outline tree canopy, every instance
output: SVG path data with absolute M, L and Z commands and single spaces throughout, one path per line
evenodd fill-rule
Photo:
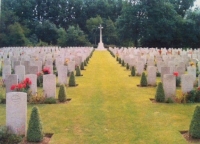
M 195 0 L 115 0 L 37 0 L 2 0 L 2 9 L 0 27 L 0 47 L 9 46 L 14 46 L 37 45 L 43 42 L 49 45 L 72 46 L 77 46 L 96 45 L 99 41 L 99 31 L 98 27 L 101 23 L 103 27 L 103 41 L 105 45 L 127 46 L 160 47 L 199 47 L 200 41 L 200 8 L 192 9 Z

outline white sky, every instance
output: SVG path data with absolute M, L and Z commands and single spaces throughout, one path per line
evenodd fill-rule
M 200 0 L 196 0 L 194 3 L 194 6 L 198 5 L 196 6 L 200 7 Z

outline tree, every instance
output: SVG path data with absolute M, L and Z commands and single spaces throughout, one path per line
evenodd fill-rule
M 89 40 L 88 42 L 87 37 L 84 33 L 79 27 L 80 26 L 69 26 L 68 30 L 67 28 L 67 33 L 66 42 L 68 46 L 81 46 L 79 45 L 83 46 L 90 45 Z
M 91 18 L 86 21 L 86 26 L 89 33 L 89 41 L 95 44 L 96 46 L 97 42 L 97 35 L 99 35 L 98 30 L 99 25 L 103 23 L 102 18 L 98 15 L 97 17 Z
M 24 46 L 28 44 L 29 42 L 27 38 L 25 37 L 24 32 L 20 24 L 19 23 L 15 23 L 11 25 L 8 27 L 9 35 L 8 33 L 9 37 L 9 45 L 12 46 Z
M 38 37 L 38 39 L 43 40 L 41 41 L 47 42 L 50 46 L 50 44 L 54 44 L 54 46 L 57 42 L 58 36 L 58 28 L 57 30 L 56 25 L 47 20 L 46 20 L 44 21 L 43 21 L 37 25 L 35 31 Z
M 59 29 L 58 30 L 58 37 L 57 41 L 58 45 L 63 47 L 67 45 L 66 42 L 67 35 L 66 31 L 62 28 L 61 28 Z

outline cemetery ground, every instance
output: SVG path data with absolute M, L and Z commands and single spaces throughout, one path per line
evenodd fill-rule
M 72 99 L 70 102 L 63 104 L 37 104 L 39 109 L 44 131 L 46 133 L 54 133 L 49 143 L 56 144 L 63 144 L 67 143 L 74 144 L 91 144 L 98 143 L 102 144 L 106 143 L 117 143 L 121 144 L 123 143 L 152 144 L 156 143 L 169 144 L 184 144 L 188 143 L 180 133 L 179 131 L 188 130 L 194 110 L 197 104 L 161 103 L 152 103 L 149 99 L 155 97 L 156 87 L 136 87 L 140 82 L 140 77 L 129 77 L 130 73 L 126 68 L 121 66 L 109 53 L 108 51 L 95 51 L 85 70 L 80 72 L 84 75 L 81 77 L 76 77 L 77 87 L 67 87 L 67 97 Z M 5 125 L 6 121 L 6 104 L 0 104 L 0 125 Z M 28 104 L 28 116 L 27 120 L 29 120 L 30 115 L 33 104 Z M 159 82 L 161 78 L 157 78 L 157 82 Z M 1 87 L 1 92 L 5 91 Z M 43 91 L 39 88 L 40 91 Z

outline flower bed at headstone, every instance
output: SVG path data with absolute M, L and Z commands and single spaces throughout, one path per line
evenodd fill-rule
M 30 79 L 28 78 L 25 79 L 25 80 L 18 84 L 16 84 L 12 85 L 10 89 L 14 91 L 23 92 L 27 92 L 30 87 L 30 86 L 32 83 Z
M 42 71 L 37 73 L 37 86 L 42 87 L 43 85 L 43 75 L 48 74 L 50 74 L 50 68 L 46 67 L 45 68 L 44 67 Z

